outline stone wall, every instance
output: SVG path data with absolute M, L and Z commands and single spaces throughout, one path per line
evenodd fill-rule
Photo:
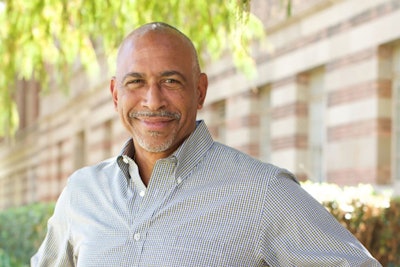
M 252 52 L 256 61 L 258 73 L 256 78 L 251 79 L 236 71 L 229 56 L 204 67 L 209 76 L 210 85 L 204 109 L 200 111 L 199 117 L 205 120 L 216 139 L 260 159 L 286 168 L 293 172 L 302 180 L 335 182 L 341 185 L 353 185 L 359 183 L 371 183 L 379 187 L 398 187 L 400 183 L 400 29 L 400 2 L 396 0 L 293 1 L 294 12 L 291 18 L 285 19 L 281 9 L 273 8 L 278 1 L 252 0 L 252 10 L 264 23 L 268 33 L 265 42 L 253 44 Z M 37 84 L 19 83 L 18 101 L 23 127 L 14 140 L 3 140 L 0 145 L 0 209 L 40 201 L 49 201 L 57 198 L 71 173 L 82 166 L 94 163 L 117 154 L 128 136 L 121 125 L 113 106 L 108 86 L 109 77 L 101 77 L 94 82 L 89 81 L 82 70 L 76 69 L 69 96 L 54 90 L 39 98 Z

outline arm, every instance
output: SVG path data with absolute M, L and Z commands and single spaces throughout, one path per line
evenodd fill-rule
M 319 203 L 304 190 L 299 185 L 290 173 L 286 172 L 280 172 L 277 176 L 271 179 L 270 182 L 267 195 L 264 203 L 262 232 L 261 235 L 261 252 L 266 262 L 271 266 L 364 266 L 372 267 L 375 266 L 381 266 L 369 253 L 355 237 L 346 229 Z
M 75 266 L 73 258 L 73 249 L 69 241 L 70 237 L 69 231 L 68 214 L 70 196 L 69 191 L 67 186 L 60 196 L 57 202 L 53 216 L 49 219 L 47 227 L 47 234 L 37 253 L 31 258 L 31 267 L 48 266 L 56 267 L 59 266 Z

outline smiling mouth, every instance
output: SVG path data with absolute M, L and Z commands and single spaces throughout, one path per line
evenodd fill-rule
M 178 120 L 182 117 L 180 115 L 179 113 L 164 111 L 155 112 L 145 111 L 139 111 L 135 112 L 130 112 L 128 117 L 139 120 L 142 123 L 151 131 L 157 131 L 161 130 L 168 124 L 173 121 Z
M 127 115 L 131 118 L 141 119 L 142 120 L 152 122 L 159 122 L 175 120 L 179 120 L 182 116 L 178 113 L 165 111 L 154 112 L 148 111 L 137 111 L 135 112 L 131 112 Z

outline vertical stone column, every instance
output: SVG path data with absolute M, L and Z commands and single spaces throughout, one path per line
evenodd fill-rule
M 259 157 L 260 153 L 259 144 L 260 136 L 259 138 L 260 130 L 260 103 L 258 93 L 251 90 L 228 98 L 226 104 L 226 119 L 227 123 L 226 128 L 227 133 L 226 138 L 226 143 L 229 145 L 249 154 L 254 157 Z
M 204 120 L 211 134 L 215 140 L 226 144 L 226 101 L 221 99 L 220 101 L 210 104 L 201 109 L 198 114 L 198 119 Z
M 328 125 L 327 166 L 328 180 L 339 184 L 355 184 L 362 183 L 382 184 L 388 182 L 390 178 L 391 120 L 391 94 L 390 65 L 391 53 L 389 47 L 378 47 L 359 52 L 334 61 L 327 66 L 326 83 L 328 87 Z
M 301 74 L 276 82 L 271 85 L 271 110 L 272 114 L 271 133 L 271 147 L 272 155 L 271 159 L 273 163 L 292 171 L 301 180 L 307 179 L 307 168 L 308 164 L 307 153 L 307 105 L 305 87 L 308 81 L 308 76 Z

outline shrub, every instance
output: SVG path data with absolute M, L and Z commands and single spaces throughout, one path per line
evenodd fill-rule
M 29 265 L 30 258 L 36 251 L 43 239 L 46 233 L 46 229 L 47 221 L 54 209 L 54 203 L 42 203 L 40 204 L 33 204 L 21 207 L 13 208 L 0 212 L 0 266 L 10 266 L 17 267 Z
M 388 192 L 378 193 L 369 185 L 360 185 L 356 187 L 347 187 L 341 188 L 332 184 L 318 184 L 306 182 L 301 185 L 326 207 L 337 220 L 354 234 L 383 266 L 392 267 L 400 266 L 400 223 L 400 198 L 392 198 Z M 32 204 L 27 206 L 9 209 L 0 212 L 0 267 L 19 267 L 28 266 L 30 258 L 37 250 L 45 236 L 47 221 L 54 209 L 54 203 L 43 204 Z
M 379 193 L 375 191 L 372 186 L 362 184 L 356 187 L 347 187 L 341 188 L 336 185 L 330 184 L 314 184 L 306 181 L 303 186 L 306 190 L 324 205 L 335 218 L 359 239 L 360 241 L 383 266 L 393 267 L 400 266 L 400 237 L 398 233 L 400 233 L 400 198 L 392 198 L 389 191 Z
M 0 249 L 0 266 L 3 267 L 11 267 L 16 265 L 16 261 L 15 259 L 11 259 L 10 257 L 4 250 Z

